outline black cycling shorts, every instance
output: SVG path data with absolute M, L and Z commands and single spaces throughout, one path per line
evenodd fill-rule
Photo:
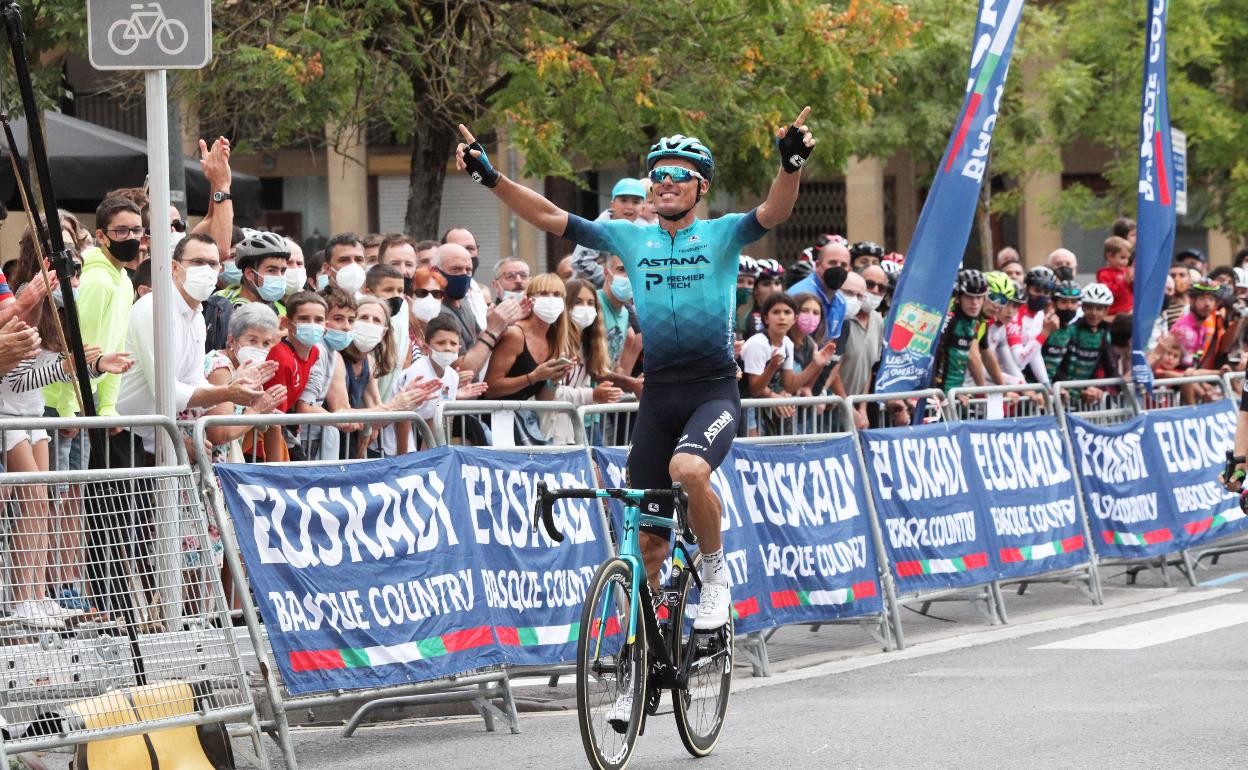
M 640 402 L 627 461 L 629 486 L 636 489 L 670 488 L 672 482 L 669 471 L 669 464 L 673 456 L 680 453 L 696 455 L 706 461 L 714 471 L 721 464 L 730 448 L 740 420 L 740 399 L 735 377 L 673 385 L 645 385 Z M 666 538 L 668 529 L 656 526 L 642 526 L 643 530 Z M 669 503 L 650 513 L 671 516 Z

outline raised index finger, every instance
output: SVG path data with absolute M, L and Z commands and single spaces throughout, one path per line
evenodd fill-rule
M 467 127 L 462 123 L 457 126 L 466 144 L 474 144 L 475 139 Z
M 809 106 L 805 106 L 802 111 L 798 117 L 793 124 L 794 126 L 799 128 L 803 126 L 806 119 L 810 112 L 811 108 Z

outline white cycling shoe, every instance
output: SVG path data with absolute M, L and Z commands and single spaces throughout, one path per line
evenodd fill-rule
M 722 585 L 703 581 L 697 615 L 693 623 L 694 630 L 713 630 L 723 627 L 729 622 L 732 603 L 730 588 L 726 585 Z
M 631 689 L 620 694 L 606 715 L 606 721 L 616 732 L 622 734 L 626 732 L 632 716 L 633 706 L 633 697 Z

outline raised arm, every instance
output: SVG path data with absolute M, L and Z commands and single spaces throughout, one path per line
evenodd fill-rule
M 464 140 L 457 146 L 456 155 L 457 168 L 468 173 L 474 180 L 488 188 L 509 208 L 528 223 L 546 232 L 562 237 L 566 231 L 569 214 L 536 192 L 505 177 L 492 166 L 484 149 L 465 125 L 459 124 L 459 130 Z
M 766 199 L 757 209 L 757 217 L 760 225 L 768 230 L 786 221 L 791 214 L 798 196 L 801 170 L 817 142 L 804 122 L 811 111 L 807 105 L 790 127 L 777 131 L 777 143 L 781 156 L 782 168 L 773 183 Z

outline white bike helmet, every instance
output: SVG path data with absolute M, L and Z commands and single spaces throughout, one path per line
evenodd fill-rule
M 1081 300 L 1083 304 L 1101 305 L 1108 306 L 1113 304 L 1114 299 L 1112 291 L 1104 284 L 1094 282 L 1083 288 L 1081 294 Z
M 743 254 L 739 256 L 739 268 L 738 273 L 753 276 L 757 276 L 760 268 L 758 262 L 754 258 Z

